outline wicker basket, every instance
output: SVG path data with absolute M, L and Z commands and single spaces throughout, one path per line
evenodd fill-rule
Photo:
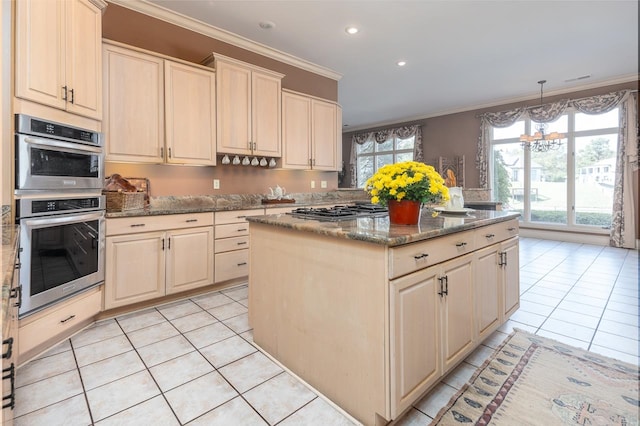
M 102 191 L 106 198 L 106 208 L 107 212 L 120 212 L 129 210 L 144 209 L 145 193 L 143 192 L 133 192 L 111 191 Z

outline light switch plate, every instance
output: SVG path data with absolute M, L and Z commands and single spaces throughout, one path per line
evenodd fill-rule
M 311 188 L 314 189 L 315 187 L 315 182 L 313 179 L 310 183 Z
M 321 181 L 321 188 L 327 188 L 327 181 L 323 181 L 325 180 Z
M 213 182 L 213 188 L 216 189 L 220 189 L 220 180 L 218 179 L 214 179 Z

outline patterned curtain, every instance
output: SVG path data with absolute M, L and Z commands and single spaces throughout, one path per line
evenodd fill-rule
M 377 143 L 383 143 L 397 136 L 398 137 L 404 139 L 415 136 L 413 156 L 414 161 L 424 161 L 422 141 L 422 131 L 420 125 L 413 125 L 409 126 L 404 126 L 396 128 L 385 129 L 373 132 L 365 132 L 352 135 L 352 143 L 350 157 L 350 188 L 357 188 L 357 171 L 356 167 L 357 161 L 357 153 L 356 144 L 361 145 L 369 141 L 374 141 Z

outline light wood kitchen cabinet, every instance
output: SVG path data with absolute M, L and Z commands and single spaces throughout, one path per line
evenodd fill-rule
M 214 64 L 216 72 L 217 126 L 217 151 L 221 153 L 277 157 L 281 157 L 281 82 L 283 75 L 220 55 L 212 55 L 203 62 L 207 64 Z
M 107 220 L 105 288 L 105 309 L 120 307 L 211 284 L 214 276 L 213 251 L 213 213 L 196 213 L 188 214 L 148 217 L 114 218 Z
M 400 413 L 410 406 L 418 397 L 440 379 L 441 375 L 439 337 L 440 322 L 436 290 L 439 288 L 438 273 L 440 268 L 435 266 L 390 282 L 390 325 L 392 349 L 390 362 L 393 369 L 391 376 L 391 412 Z
M 301 94 L 283 90 L 282 96 L 283 122 L 283 156 L 282 167 L 292 169 L 308 169 L 334 171 L 339 170 L 339 154 L 340 150 L 337 125 L 341 120 L 341 110 L 336 104 Z
M 166 160 L 169 163 L 183 164 L 216 165 L 216 116 L 215 93 L 215 73 L 177 62 L 165 60 L 164 80 L 165 84 Z
M 106 160 L 145 163 L 159 163 L 205 165 L 216 165 L 215 73 L 204 67 L 179 62 L 113 42 L 105 42 L 103 46 L 104 63 L 104 93 L 105 105 L 104 124 Z
M 101 48 L 102 26 L 102 12 L 107 4 L 101 0 L 54 0 L 50 1 L 30 0 L 21 0 L 16 2 L 15 87 L 15 96 L 83 116 L 99 120 L 102 118 L 102 61 Z
M 475 283 L 474 290 L 478 337 L 481 341 L 494 331 L 501 323 L 502 316 L 501 309 L 501 289 L 502 283 L 499 276 L 500 266 L 498 265 L 499 253 L 499 243 L 479 250 L 475 253 Z
M 163 163 L 164 131 L 164 66 L 161 58 L 126 48 L 104 43 L 103 47 L 104 63 L 104 118 L 103 125 L 105 140 L 105 156 L 107 161 L 119 161 L 149 163 Z
M 7 312 L 3 312 L 7 321 L 2 323 L 2 368 L 3 372 L 2 377 L 2 408 L 0 412 L 0 424 L 5 425 L 13 425 L 15 402 L 15 390 L 16 368 L 18 364 L 18 346 L 19 342 L 18 327 L 18 309 L 20 302 L 21 292 L 19 280 L 19 264 L 18 251 L 17 247 L 11 248 L 16 255 L 15 259 L 9 260 L 9 256 L 6 257 L 10 264 L 16 265 L 12 272 L 12 277 L 4 277 L 12 282 L 9 294 L 8 303 L 6 304 Z M 3 250 L 7 248 L 3 245 Z
M 502 253 L 500 261 L 501 275 L 502 293 L 504 297 L 503 313 L 505 318 L 507 318 L 520 307 L 519 265 L 519 237 L 514 237 L 501 244 L 500 251 Z
M 253 210 L 221 211 L 215 213 L 215 282 L 217 283 L 248 276 L 249 272 L 249 224 L 246 220 L 246 216 L 260 215 L 264 215 L 264 209 L 255 209 Z

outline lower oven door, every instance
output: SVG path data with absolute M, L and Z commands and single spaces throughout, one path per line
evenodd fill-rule
M 103 210 L 95 212 L 20 219 L 21 260 L 20 281 L 22 285 L 22 303 L 18 313 L 20 317 L 33 313 L 67 297 L 104 282 L 104 245 L 105 215 Z

